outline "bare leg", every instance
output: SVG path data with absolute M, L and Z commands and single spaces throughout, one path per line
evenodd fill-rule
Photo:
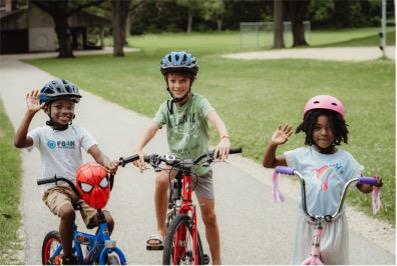
M 59 215 L 61 219 L 60 222 L 59 230 L 60 232 L 62 245 L 63 249 L 64 257 L 71 257 L 72 253 L 72 247 L 73 235 L 75 216 L 75 211 L 73 207 L 70 203 L 63 204 L 59 211 Z
M 200 198 L 199 200 L 202 216 L 203 221 L 205 225 L 206 236 L 210 250 L 211 254 L 212 262 L 213 265 L 221 265 L 220 239 L 219 231 L 216 218 L 215 209 L 215 200 L 211 199 Z
M 156 182 L 154 200 L 156 214 L 157 224 L 157 229 L 158 233 L 162 235 L 164 240 L 166 236 L 167 230 L 165 221 L 166 217 L 167 208 L 168 202 L 168 197 L 167 193 L 169 184 L 169 180 L 168 173 L 169 172 L 161 171 L 156 178 Z

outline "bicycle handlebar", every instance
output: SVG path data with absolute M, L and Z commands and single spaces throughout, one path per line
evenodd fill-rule
M 302 202 L 302 208 L 305 214 L 312 219 L 321 218 L 327 221 L 331 221 L 334 218 L 340 214 L 348 188 L 352 183 L 365 184 L 380 187 L 382 186 L 382 182 L 378 178 L 374 176 L 362 176 L 355 178 L 353 178 L 346 183 L 343 189 L 342 195 L 337 209 L 334 214 L 330 215 L 326 215 L 321 217 L 310 214 L 307 208 L 306 196 L 305 189 L 305 181 L 303 176 L 297 171 L 293 168 L 284 166 L 277 166 L 274 171 L 279 174 L 294 175 L 298 176 L 301 184 Z
M 120 156 L 118 165 L 124 167 L 125 167 L 126 164 L 130 163 L 139 159 L 139 155 L 137 154 L 130 156 L 126 158 L 121 157 Z
M 77 195 L 80 197 L 80 194 L 75 186 L 72 181 L 63 177 L 58 177 L 55 175 L 54 177 L 50 178 L 46 178 L 37 180 L 37 185 L 40 185 L 54 183 L 56 184 L 59 181 L 63 181 L 67 183 L 72 189 L 76 194 Z
M 376 186 L 380 187 L 383 184 L 374 176 L 360 176 L 358 179 L 358 183 L 360 184 L 364 184 Z M 281 174 L 290 175 L 296 175 L 300 174 L 293 168 L 284 166 L 277 166 L 274 171 L 277 173 Z

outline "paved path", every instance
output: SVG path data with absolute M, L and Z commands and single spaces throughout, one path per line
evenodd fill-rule
M 286 202 L 282 204 L 273 204 L 270 200 L 270 171 L 259 166 L 248 159 L 232 155 L 229 164 L 216 164 L 214 168 L 218 218 L 221 231 L 223 262 L 227 264 L 286 264 L 290 262 L 293 242 L 296 207 L 297 183 L 284 179 L 280 184 L 282 191 L 286 192 Z M 113 238 L 118 241 L 118 245 L 126 252 L 129 264 L 161 264 L 161 252 L 147 252 L 144 247 L 147 236 L 154 232 L 155 226 L 152 195 L 154 186 L 154 174 L 151 169 L 141 175 L 132 165 L 118 171 L 114 189 L 108 206 L 116 222 Z M 87 92 L 83 91 L 82 101 L 77 105 L 75 123 L 85 127 L 96 137 L 102 150 L 112 158 L 130 155 L 132 148 L 150 121 L 147 117 L 135 113 Z M 23 218 L 24 264 L 39 264 L 41 243 L 46 231 L 57 229 L 58 219 L 50 213 L 40 199 L 40 191 L 35 182 L 36 178 L 40 176 L 40 158 L 38 150 L 32 152 L 22 151 L 23 166 L 23 180 L 21 208 Z M 386 224 L 363 216 L 357 219 L 358 213 L 349 209 L 351 250 L 353 264 L 395 264 L 395 230 Z M 55 78 L 42 70 L 7 57 L 2 57 L 0 61 L 0 96 L 13 126 L 17 127 L 22 118 L 26 108 L 24 95 L 33 88 L 40 88 L 46 81 Z M 165 132 L 160 132 L 147 148 L 147 152 L 166 152 Z M 47 116 L 39 112 L 32 122 L 31 128 L 43 125 Z M 204 232 L 200 221 L 201 232 Z
M 344 47 L 340 48 L 296 48 L 264 51 L 248 52 L 229 54 L 224 55 L 223 57 L 233 59 L 256 60 L 285 59 L 316 59 L 321 60 L 344 61 L 364 61 L 377 59 L 382 57 L 382 51 L 377 47 Z M 395 46 L 387 46 L 385 50 L 386 56 L 387 57 L 395 61 Z

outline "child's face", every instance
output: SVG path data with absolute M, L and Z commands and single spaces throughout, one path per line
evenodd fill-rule
M 53 121 L 57 123 L 62 125 L 66 125 L 71 121 L 73 120 L 74 116 L 74 112 L 75 102 L 67 99 L 60 99 L 62 100 L 57 100 L 51 103 L 50 106 L 51 110 L 47 107 L 45 111 L 48 114 L 50 110 L 50 114 Z
M 313 129 L 312 136 L 313 140 L 317 147 L 321 150 L 329 150 L 333 145 L 335 138 L 335 136 L 330 124 L 329 121 L 328 117 L 324 115 L 322 115 L 318 117 Z
M 188 93 L 190 87 L 191 81 L 189 77 L 176 73 L 171 73 L 167 75 L 167 79 L 168 87 L 175 98 L 181 98 L 187 94 L 185 93 Z

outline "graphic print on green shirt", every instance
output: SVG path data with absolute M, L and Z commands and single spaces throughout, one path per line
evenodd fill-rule
M 208 152 L 209 129 L 207 117 L 208 113 L 215 110 L 210 104 L 206 98 L 196 93 L 191 93 L 191 97 L 183 106 L 179 107 L 174 106 L 173 114 L 170 113 L 167 107 L 167 102 L 164 102 L 160 107 L 153 120 L 161 125 L 161 126 L 166 125 L 167 129 L 167 139 L 170 152 L 177 157 L 185 159 L 194 159 L 204 153 Z M 200 175 L 204 174 L 211 169 L 208 167 L 199 167 L 194 169 L 194 173 Z

